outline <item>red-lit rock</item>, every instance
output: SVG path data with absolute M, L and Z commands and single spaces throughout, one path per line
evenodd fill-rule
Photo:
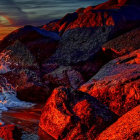
M 85 84 L 80 87 L 81 91 L 89 93 L 91 96 L 95 97 L 104 104 L 108 106 L 110 110 L 121 116 L 122 115 L 139 104 L 140 98 L 140 56 L 139 58 L 140 50 L 137 50 L 127 55 L 123 56 L 111 61 L 103 67 L 101 69 L 92 79 Z
M 69 66 L 67 67 L 62 66 L 52 72 L 45 75 L 44 78 L 46 84 L 48 84 L 46 85 L 51 84 L 51 86 L 55 87 L 64 86 L 71 87 L 75 89 L 76 89 L 81 86 L 84 82 L 84 80 L 81 74 L 77 71 L 73 69 L 71 69 L 73 68 Z
M 138 5 L 136 6 L 140 5 L 140 2 L 137 0 L 108 0 L 107 2 L 100 4 L 94 8 L 97 10 L 102 9 L 118 9 L 122 7 L 123 6 L 125 6 L 132 5 L 130 6 L 134 5 Z
M 110 126 L 97 137 L 96 140 L 110 140 L 115 139 L 126 140 L 130 139 L 132 140 L 136 140 L 140 139 L 140 105 L 136 107 L 125 114 L 121 117 L 114 123 Z
M 101 46 L 108 41 L 113 39 L 124 33 L 131 31 L 132 29 L 136 29 L 139 25 L 140 17 L 138 13 L 140 12 L 138 7 L 136 5 L 131 7 L 132 6 L 127 5 L 124 7 L 120 7 L 120 9 L 98 10 L 95 9 L 95 7 L 88 7 L 83 10 L 86 11 L 81 14 L 81 13 L 76 12 L 74 13 L 68 14 L 63 18 L 57 22 L 60 26 L 59 31 L 61 35 L 61 39 L 59 43 L 59 47 L 57 48 L 55 53 L 50 57 L 49 62 L 54 62 L 58 63 L 62 65 L 69 65 L 87 61 L 88 60 L 95 57 L 96 54 L 102 49 Z M 112 5 L 114 5 L 114 3 L 112 0 Z M 131 36 L 134 37 L 135 39 L 135 36 Z M 132 38 L 129 39 L 132 40 Z M 122 50 L 124 49 L 123 47 Z
M 0 126 L 0 138 L 1 138 L 5 140 L 11 140 L 20 139 L 21 134 L 19 130 L 14 126 L 16 125 L 3 125 L 5 126 Z
M 43 130 L 56 139 L 77 139 L 82 137 L 83 138 L 87 136 L 88 136 L 88 132 L 92 127 L 92 132 L 94 133 L 94 137 L 97 135 L 108 126 L 112 123 L 113 123 L 117 116 L 110 111 L 103 105 L 97 100 L 93 97 L 85 93 L 79 91 L 75 91 L 69 88 L 60 87 L 55 89 L 49 99 L 48 99 L 46 104 L 42 111 L 42 114 L 40 119 L 40 123 L 39 125 Z

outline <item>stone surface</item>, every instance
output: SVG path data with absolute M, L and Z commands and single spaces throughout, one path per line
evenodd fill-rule
M 110 124 L 114 122 L 117 117 L 115 114 L 114 114 L 97 100 L 91 96 L 86 93 L 81 92 L 79 91 L 75 91 L 69 88 L 59 87 L 54 90 L 43 109 L 42 114 L 40 119 L 40 123 L 39 125 L 43 130 L 56 139 L 77 139 L 82 136 L 84 139 L 87 135 L 88 131 L 92 128 L 92 132 L 94 133 L 94 137 L 98 134 Z
M 109 107 L 111 111 L 115 112 L 116 114 L 121 116 L 122 115 L 139 104 L 140 98 L 140 56 L 139 58 L 140 50 L 137 50 L 129 54 L 118 58 L 111 61 L 107 64 L 101 68 L 99 72 L 85 84 L 80 87 L 81 91 L 89 93 L 92 96 L 96 98 Z
M 84 82 L 84 80 L 82 76 L 79 72 L 75 70 L 71 67 L 70 66 L 66 67 L 62 66 L 52 72 L 45 75 L 44 76 L 44 80 L 46 84 L 47 85 L 49 86 L 50 85 L 55 88 L 55 87 L 62 86 L 72 87 L 72 88 L 76 89 L 81 86 Z
M 110 140 L 115 139 L 126 140 L 130 139 L 131 140 L 139 140 L 140 138 L 140 105 L 131 110 L 121 117 L 114 123 L 110 126 L 98 136 L 96 140 Z
M 130 31 L 126 33 L 121 35 L 118 37 L 113 39 L 102 45 L 102 49 L 105 51 L 110 50 L 114 52 L 119 55 L 123 55 L 127 53 L 135 50 L 140 48 L 139 45 L 140 47 L 140 28 L 136 28 L 136 29 Z
M 6 125 L 4 126 L 0 126 L 0 138 L 1 138 L 5 140 L 11 140 L 20 139 L 21 134 L 19 130 L 17 129 L 15 125 Z

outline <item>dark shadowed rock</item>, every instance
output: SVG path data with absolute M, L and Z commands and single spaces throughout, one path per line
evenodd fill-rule
M 62 66 L 58 68 L 52 72 L 45 75 L 44 74 L 44 78 L 43 78 L 46 84 L 48 85 L 52 84 L 50 85 L 54 87 L 54 88 L 60 86 L 64 86 L 71 87 L 75 89 L 76 89 L 81 86 L 84 82 L 84 80 L 82 76 L 79 72 L 75 70 L 71 67 L 70 66 L 66 67 Z
M 98 136 L 96 140 L 110 140 L 115 139 L 126 140 L 130 139 L 131 140 L 139 140 L 140 138 L 140 105 L 131 110 L 121 117 L 114 123 L 110 126 Z
M 12 45 L 7 47 L 1 52 L 1 56 L 0 60 L 1 66 L 0 74 L 7 79 L 8 83 L 12 84 L 13 88 L 14 86 L 17 92 L 18 92 L 18 96 L 21 100 L 41 102 L 43 101 L 45 102 L 48 95 L 49 91 L 48 87 L 44 87 L 42 83 L 41 84 L 40 73 L 40 68 L 36 58 L 28 48 L 23 44 L 19 41 L 17 41 Z
M 94 8 L 97 9 L 116 9 L 117 8 L 118 9 L 123 6 L 136 6 L 140 5 L 140 4 L 139 0 L 108 0 L 108 1 L 99 5 Z
M 97 100 L 93 97 L 85 93 L 79 91 L 75 91 L 71 89 L 62 87 L 60 87 L 55 89 L 50 97 L 47 102 L 44 108 L 43 109 L 42 114 L 40 119 L 40 123 L 39 125 L 43 130 L 56 139 L 77 139 L 81 137 L 85 139 L 88 135 L 89 131 L 91 131 L 94 133 L 94 137 L 98 134 L 116 119 L 116 115 L 114 114 L 110 111 L 103 105 Z
M 89 93 L 91 96 L 95 97 L 104 104 L 108 106 L 110 109 L 112 111 L 119 115 L 122 115 L 139 104 L 140 98 L 140 50 L 137 50 L 129 54 L 118 58 L 109 62 L 109 63 L 102 67 L 100 71 L 89 81 L 85 84 L 80 87 L 81 91 Z
M 60 38 L 57 34 L 57 33 L 52 32 L 32 26 L 26 26 L 21 28 L 20 28 L 16 30 L 7 36 L 1 41 L 0 45 L 0 49 L 1 51 L 12 45 L 18 40 L 19 41 L 26 46 L 26 49 L 29 50 L 36 59 L 39 64 L 43 62 L 42 61 L 50 57 L 55 50 L 59 40 L 60 40 Z
M 119 55 L 122 55 L 135 50 L 138 49 L 139 49 L 140 43 L 140 28 L 137 28 L 133 30 L 121 35 L 120 36 L 109 41 L 102 46 L 102 49 L 105 51 L 110 50 L 114 52 Z
M 96 6 L 92 7 L 92 6 L 85 8 L 79 9 L 74 13 L 69 14 L 60 20 L 56 21 L 55 24 L 59 25 L 58 32 L 60 32 L 61 38 L 58 47 L 55 52 L 45 63 L 56 63 L 60 65 L 75 66 L 73 67 L 83 75 L 84 79 L 89 80 L 90 77 L 97 73 L 100 68 L 109 61 L 127 52 L 132 51 L 139 48 L 138 43 L 139 45 L 139 27 L 138 29 L 140 18 L 139 14 L 139 9 L 135 2 L 132 7 L 131 4 L 123 4 L 124 6 L 119 5 L 119 8 L 111 9 L 100 9 L 96 9 Z M 116 5 L 118 2 L 109 1 L 110 5 Z M 102 4 L 105 5 L 107 4 Z

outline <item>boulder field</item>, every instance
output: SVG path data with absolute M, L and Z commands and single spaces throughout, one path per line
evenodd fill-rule
M 37 115 L 40 120 L 39 124 L 33 124 L 39 127 L 39 135 L 43 135 L 43 139 L 74 140 L 128 140 L 137 140 L 140 136 L 140 105 L 140 25 L 140 4 L 139 0 L 110 0 L 102 4 L 95 6 L 90 6 L 86 8 L 80 8 L 73 13 L 69 13 L 62 18 L 48 23 L 42 26 L 36 27 L 28 25 L 20 28 L 6 36 L 0 43 L 0 79 L 7 82 L 3 84 L 1 81 L 1 90 L 2 94 L 5 94 L 4 90 L 10 85 L 10 89 L 14 89 L 15 97 L 18 101 L 22 100 L 41 104 L 42 112 Z M 12 125 L 5 125 L 0 127 L 0 138 L 9 139 L 16 139 L 16 126 Z M 49 137 L 45 135 L 51 135 Z

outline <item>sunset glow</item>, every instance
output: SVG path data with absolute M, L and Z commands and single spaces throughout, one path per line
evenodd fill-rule
M 8 34 L 14 30 L 18 28 L 19 27 L 12 27 L 13 22 L 12 19 L 11 19 L 7 16 L 0 16 L 0 40 L 1 40 Z
M 19 27 L 6 27 L 0 26 L 0 40 L 1 40 L 8 34 L 13 31 L 17 29 Z

